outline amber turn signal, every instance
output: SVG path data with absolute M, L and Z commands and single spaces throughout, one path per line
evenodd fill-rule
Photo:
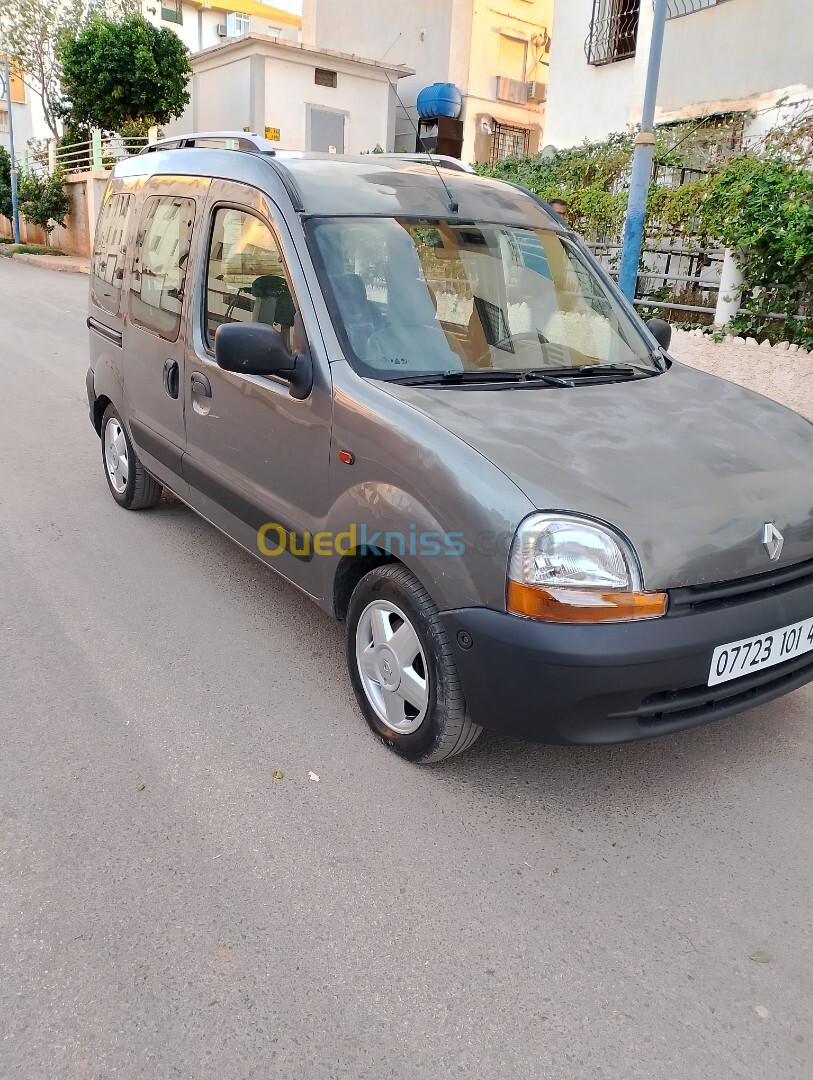
M 556 588 L 550 589 L 518 583 L 509 579 L 507 591 L 507 611 L 523 616 L 554 622 L 587 623 L 637 620 L 662 617 L 667 611 L 667 594 L 663 592 L 603 592 L 597 589 L 577 588 Z

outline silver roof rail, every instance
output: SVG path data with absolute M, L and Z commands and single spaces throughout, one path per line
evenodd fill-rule
M 257 151 L 267 153 L 276 153 L 276 149 L 271 142 L 251 132 L 247 132 L 242 131 L 225 131 L 195 132 L 183 135 L 167 137 L 159 140 L 142 148 L 140 154 L 144 154 L 164 150 L 184 148 L 193 148 L 201 143 L 222 142 L 224 147 L 244 151 Z M 230 142 L 233 146 L 227 147 Z
M 375 157 L 391 160 L 409 161 L 421 164 L 435 164 L 439 167 L 454 171 L 474 174 L 475 170 L 470 166 L 455 158 L 447 155 L 430 154 L 426 152 L 405 153 L 393 152 L 386 152 L 382 154 L 376 154 Z

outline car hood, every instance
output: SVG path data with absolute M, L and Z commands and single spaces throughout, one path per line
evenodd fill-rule
M 626 535 L 637 550 L 647 588 L 656 589 L 742 578 L 813 558 L 813 425 L 786 407 L 726 381 L 673 362 L 668 371 L 648 379 L 563 388 L 457 389 L 381 384 L 391 394 L 437 421 L 501 469 L 539 510 L 569 510 L 608 522 Z M 772 563 L 761 539 L 766 522 L 773 522 L 785 538 L 780 559 Z

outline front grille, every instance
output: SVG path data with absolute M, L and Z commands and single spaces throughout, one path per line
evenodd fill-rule
M 675 722 L 710 720 L 718 713 L 744 710 L 802 685 L 813 677 L 813 655 L 808 653 L 775 667 L 726 683 L 710 687 L 705 685 L 653 694 L 646 698 L 637 709 L 631 712 L 615 714 L 615 718 L 634 718 L 643 725 L 650 726 Z
M 730 606 L 740 601 L 761 599 L 782 594 L 805 584 L 813 584 L 813 561 L 808 561 L 765 574 L 733 581 L 683 587 L 669 590 L 669 610 L 671 614 L 684 614 L 701 610 L 708 611 Z

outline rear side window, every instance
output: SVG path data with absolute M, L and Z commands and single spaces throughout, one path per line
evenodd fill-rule
M 146 199 L 139 224 L 132 270 L 129 309 L 132 321 L 170 341 L 175 341 L 179 333 L 183 300 L 194 218 L 194 201 L 190 199 L 158 196 Z
M 121 306 L 121 297 L 126 258 L 126 237 L 128 214 L 133 201 L 130 194 L 113 194 L 105 202 L 98 224 L 91 268 L 91 287 L 93 302 L 100 307 L 117 315 Z
M 230 322 L 261 322 L 274 326 L 282 335 L 288 346 L 297 308 L 291 286 L 277 241 L 267 225 L 252 214 L 232 208 L 221 208 L 216 212 L 208 257 L 205 326 L 207 344 L 211 345 L 218 326 Z

